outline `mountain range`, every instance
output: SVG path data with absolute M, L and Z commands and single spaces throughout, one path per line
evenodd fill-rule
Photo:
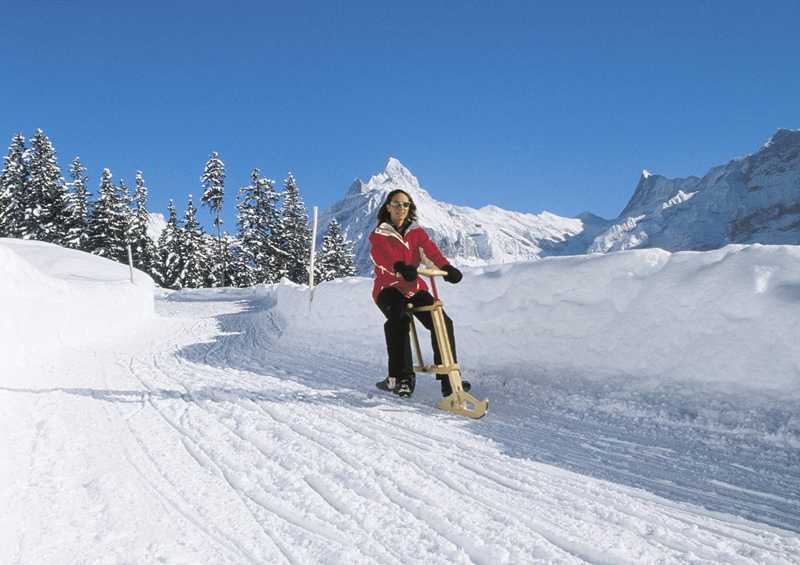
M 415 176 L 396 158 L 389 158 L 384 170 L 367 180 L 355 179 L 342 198 L 320 215 L 320 231 L 334 218 L 339 222 L 347 238 L 353 242 L 358 274 L 369 274 L 371 270 L 368 236 L 375 225 L 377 210 L 392 189 L 403 189 L 413 198 L 424 226 L 445 255 L 458 265 L 473 266 L 534 260 L 545 256 L 602 253 L 627 249 L 657 247 L 670 251 L 714 249 L 733 243 L 800 244 L 800 130 L 780 129 L 754 153 L 712 168 L 703 177 L 670 178 L 644 170 L 630 200 L 617 218 L 607 220 L 589 213 L 571 219 L 544 211 L 538 214 L 511 211 L 488 205 L 478 209 L 438 201 L 420 184 Z

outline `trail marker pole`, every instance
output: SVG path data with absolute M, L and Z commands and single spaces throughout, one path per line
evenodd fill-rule
M 310 301 L 313 301 L 314 280 L 315 248 L 317 229 L 318 207 L 314 205 L 313 210 L 312 232 L 310 256 L 309 273 Z
M 130 244 L 127 244 L 128 264 L 129 264 L 130 274 L 130 280 L 131 284 L 135 284 L 134 281 L 133 265 L 132 252 Z

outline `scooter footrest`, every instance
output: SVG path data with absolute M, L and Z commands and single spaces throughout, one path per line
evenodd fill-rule
M 461 391 L 454 391 L 452 394 L 444 398 L 437 403 L 438 408 L 445 411 L 475 419 L 482 418 L 488 410 L 489 403 L 488 399 L 481 401 L 468 393 Z

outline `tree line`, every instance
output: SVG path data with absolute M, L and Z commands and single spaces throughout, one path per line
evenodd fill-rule
M 63 178 L 52 142 L 40 128 L 27 142 L 21 132 L 13 136 L 0 173 L 0 236 L 49 242 L 128 264 L 128 246 L 130 246 L 135 267 L 149 274 L 160 286 L 171 289 L 251 285 L 277 282 L 283 277 L 300 284 L 308 283 L 311 236 L 308 214 L 295 178 L 289 172 L 281 190 L 257 168 L 252 170 L 249 184 L 238 191 L 237 198 L 237 235 L 222 232 L 221 214 L 225 193 L 225 165 L 217 152 L 211 153 L 200 178 L 201 204 L 210 208 L 216 235 L 206 233 L 197 219 L 198 211 L 190 193 L 183 217 L 179 220 L 173 199 L 169 201 L 166 226 L 156 242 L 149 236 L 148 187 L 142 172 L 137 170 L 132 194 L 122 177 L 116 183 L 108 167 L 101 172 L 96 198 L 91 199 L 86 168 L 76 156 L 69 167 L 69 181 Z M 314 281 L 324 281 L 355 274 L 351 242 L 346 240 L 338 223 L 333 219 L 328 226 L 315 259 Z

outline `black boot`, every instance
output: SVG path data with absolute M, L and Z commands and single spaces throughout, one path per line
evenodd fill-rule
M 450 396 L 453 392 L 450 381 L 449 377 L 446 375 L 437 375 L 437 379 L 441 381 L 441 388 L 442 396 L 445 397 Z M 468 393 L 471 388 L 471 384 L 467 381 L 462 379 L 462 387 L 464 391 Z
M 415 374 L 412 373 L 401 376 L 398 380 L 397 388 L 393 391 L 401 397 L 409 397 L 413 394 L 415 387 Z
M 397 378 L 395 377 L 387 376 L 386 378 L 376 383 L 377 388 L 384 391 L 396 393 L 397 385 Z

